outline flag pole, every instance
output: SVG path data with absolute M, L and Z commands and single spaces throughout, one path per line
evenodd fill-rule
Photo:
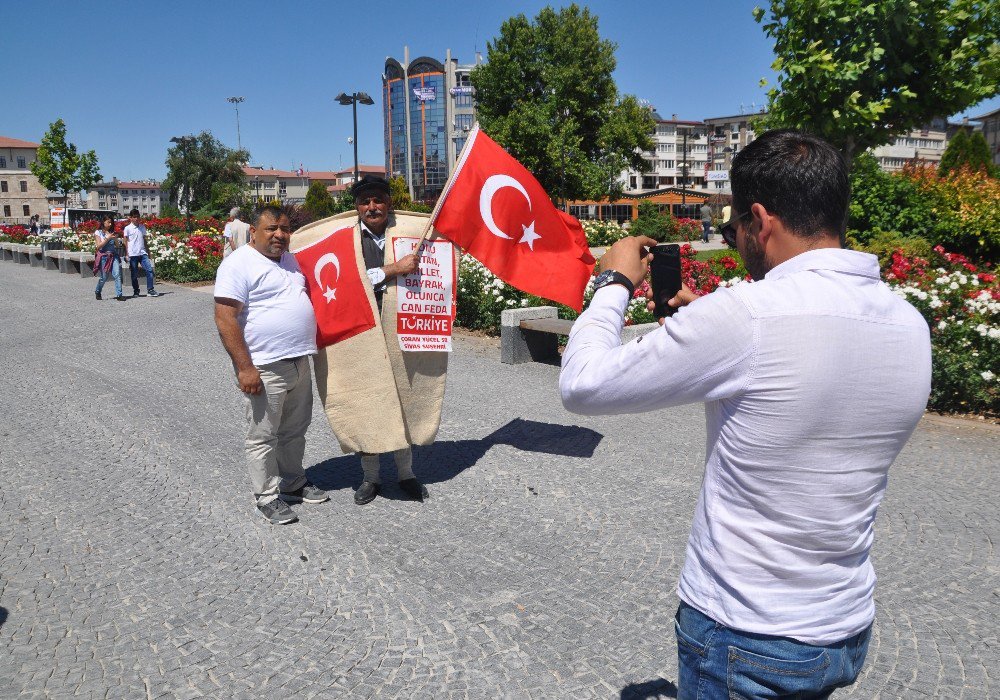
M 417 245 L 418 252 L 421 245 L 425 242 L 429 235 L 434 223 L 453 184 L 457 177 L 460 173 L 473 144 L 480 129 L 478 122 L 476 122 L 473 127 L 467 140 L 459 156 L 456 161 L 456 166 L 446 182 L 441 194 L 438 199 Z

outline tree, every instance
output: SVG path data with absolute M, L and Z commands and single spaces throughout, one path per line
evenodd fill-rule
M 992 163 L 989 146 L 982 134 L 978 132 L 970 133 L 962 127 L 952 138 L 948 143 L 938 167 L 938 174 L 945 177 L 950 173 L 966 167 L 974 171 L 984 171 L 988 174 L 995 175 L 995 169 Z
M 38 148 L 36 160 L 31 163 L 29 168 L 43 186 L 62 195 L 65 203 L 69 193 L 89 188 L 100 180 L 96 154 L 93 150 L 78 154 L 76 145 L 66 142 L 66 127 L 62 118 L 51 123 Z
M 597 199 L 621 194 L 620 174 L 629 168 L 640 169 L 644 166 L 641 151 L 652 148 L 651 135 L 655 126 L 651 113 L 632 96 L 619 96 L 612 74 L 616 66 L 614 42 L 600 39 L 597 17 L 573 4 L 558 11 L 546 6 L 531 22 L 522 13 L 503 22 L 499 36 L 487 44 L 488 61 L 472 70 L 471 79 L 476 92 L 477 113 L 482 129 L 530 170 L 552 197 Z
M 389 181 L 393 210 L 429 213 L 433 210 L 431 207 L 419 202 L 413 202 L 409 194 L 405 179 L 401 176 L 393 176 Z
M 169 191 L 172 202 L 178 203 L 182 188 L 186 189 L 185 198 L 190 197 L 189 207 L 191 211 L 202 209 L 214 203 L 224 208 L 241 204 L 242 200 L 236 201 L 238 192 L 241 196 L 246 187 L 246 176 L 242 169 L 244 163 L 249 162 L 249 151 L 230 149 L 215 138 L 210 131 L 204 131 L 196 136 L 182 137 L 181 142 L 168 149 L 166 161 L 167 176 L 162 185 Z M 237 186 L 227 189 L 218 187 L 225 184 Z M 216 197 L 213 199 L 213 186 L 217 186 L 215 190 Z
M 311 183 L 308 189 L 303 207 L 307 211 L 316 219 L 324 218 L 333 215 L 334 201 L 324 182 L 317 180 Z
M 766 35 L 775 40 L 773 69 L 778 73 L 778 85 L 769 91 L 768 115 L 762 120 L 764 128 L 797 127 L 823 137 L 839 148 L 850 162 L 856 153 L 890 142 L 894 136 L 930 122 L 933 118 L 952 115 L 1000 92 L 1000 7 L 997 0 L 771 0 L 768 18 L 759 6 L 753 13 Z

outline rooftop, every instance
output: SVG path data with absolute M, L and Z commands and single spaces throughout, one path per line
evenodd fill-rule
M 4 136 L 0 136 L 0 148 L 28 148 L 37 149 L 40 144 Z

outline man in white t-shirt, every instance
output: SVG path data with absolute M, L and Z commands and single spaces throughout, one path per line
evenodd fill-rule
M 147 291 L 148 296 L 157 297 L 161 295 L 155 290 L 153 268 L 146 245 L 147 228 L 140 221 L 139 209 L 132 209 L 129 214 L 130 222 L 124 229 L 123 234 L 126 240 L 126 255 L 129 265 L 134 298 L 140 296 L 138 270 L 140 265 L 145 272 Z
M 875 614 L 875 576 L 870 557 L 877 509 L 886 489 L 889 468 L 921 418 L 930 392 L 931 356 L 929 329 L 921 314 L 882 283 L 876 256 L 840 248 L 850 201 L 848 171 L 842 156 L 823 139 L 789 130 L 766 131 L 735 157 L 731 171 L 732 217 L 719 228 L 724 241 L 737 249 L 755 283 L 720 289 L 699 298 L 684 286 L 667 304 L 679 309 L 657 330 L 622 346 L 623 311 L 648 270 L 652 238 L 622 238 L 602 256 L 590 306 L 575 322 L 562 359 L 560 386 L 565 408 L 587 415 L 638 413 L 694 402 L 705 403 L 707 442 L 704 476 L 678 587 L 680 602 L 675 624 L 679 667 L 678 698 L 823 697 L 854 682 L 864 663 Z M 649 444 L 651 461 L 670 442 L 668 437 Z
M 288 217 L 276 207 L 268 206 L 259 211 L 250 230 L 250 244 L 241 246 L 222 262 L 217 273 L 215 288 L 215 319 L 223 345 L 232 360 L 239 388 L 244 392 L 248 429 L 245 445 L 248 469 L 258 512 L 271 524 L 285 524 L 298 519 L 286 502 L 320 503 L 329 499 L 325 492 L 308 482 L 303 469 L 305 434 L 312 417 L 312 379 L 309 357 L 317 352 L 315 317 L 298 264 L 288 250 L 291 228 Z
M 230 212 L 230 217 L 225 226 L 223 234 L 225 239 L 224 244 L 223 257 L 226 257 L 239 247 L 250 242 L 250 224 L 240 220 L 240 207 L 233 207 Z

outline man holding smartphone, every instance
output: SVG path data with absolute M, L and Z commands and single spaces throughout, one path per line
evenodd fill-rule
M 841 155 L 822 139 L 789 130 L 767 132 L 741 151 L 732 166 L 733 216 L 720 227 L 724 239 L 738 250 L 754 281 L 698 297 L 684 287 L 668 302 L 679 310 L 658 329 L 622 347 L 620 335 L 630 289 L 646 276 L 653 239 L 628 237 L 615 244 L 600 261 L 601 274 L 591 306 L 575 323 L 563 359 L 560 387 L 566 409 L 588 415 L 643 412 L 691 402 L 705 402 L 707 441 L 705 473 L 678 587 L 680 602 L 676 617 L 680 697 L 822 696 L 854 682 L 864 661 L 873 621 L 875 576 L 869 557 L 876 511 L 885 491 L 888 469 L 923 414 L 930 388 L 930 331 L 918 312 L 883 285 L 875 256 L 841 248 L 849 195 L 847 168 Z

